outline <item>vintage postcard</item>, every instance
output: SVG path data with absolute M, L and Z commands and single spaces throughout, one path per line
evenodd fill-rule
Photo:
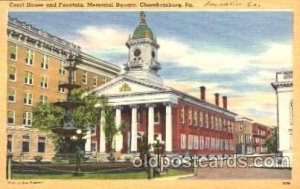
M 38 0 L 32 1 L 0 1 L 1 79 L 1 118 L 2 122 L 1 139 L 2 188 L 84 188 L 137 188 L 164 187 L 193 188 L 198 187 L 217 188 L 298 188 L 299 152 L 296 136 L 299 130 L 295 125 L 299 124 L 297 84 L 299 77 L 297 70 L 299 58 L 299 3 L 295 1 L 234 1 L 218 0 L 204 1 L 66 1 Z

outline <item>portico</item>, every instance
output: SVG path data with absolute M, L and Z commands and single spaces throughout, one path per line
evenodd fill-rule
M 135 93 L 127 91 L 128 92 L 118 95 L 107 95 L 109 101 L 109 105 L 113 106 L 115 110 L 115 122 L 117 127 L 120 127 L 123 122 L 127 127 L 127 132 L 120 132 L 115 136 L 114 145 L 116 152 L 127 153 L 127 152 L 134 153 L 139 152 L 139 139 L 141 135 L 146 137 L 148 145 L 154 143 L 155 136 L 161 136 L 161 138 L 165 143 L 165 152 L 172 152 L 172 106 L 177 103 L 177 96 L 168 91 L 162 92 L 160 94 L 147 92 L 143 93 Z M 104 118 L 100 124 L 100 144 L 100 153 L 106 153 L 105 136 L 101 125 L 104 125 Z M 156 115 L 158 118 L 160 120 L 155 120 Z M 129 85 L 127 80 L 126 84 Z

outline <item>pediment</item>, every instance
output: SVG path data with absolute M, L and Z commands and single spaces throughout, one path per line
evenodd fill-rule
M 163 91 L 166 89 L 162 86 L 158 86 L 150 84 L 147 83 L 133 78 L 123 77 L 119 77 L 112 80 L 108 83 L 94 90 L 96 92 L 99 94 L 108 95 L 117 95 L 124 94 L 139 93 L 143 93 L 156 92 Z

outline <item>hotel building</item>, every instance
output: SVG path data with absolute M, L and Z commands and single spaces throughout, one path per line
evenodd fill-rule
M 8 88 L 7 102 L 8 100 L 7 121 L 7 147 L 9 151 L 13 153 L 14 159 L 33 159 L 34 156 L 41 155 L 45 159 L 51 159 L 54 154 L 54 147 L 51 142 L 46 133 L 43 133 L 31 128 L 32 120 L 32 107 L 40 103 L 60 101 L 66 99 L 66 91 L 58 87 L 61 83 L 66 82 L 68 73 L 64 68 L 64 65 L 67 55 L 81 55 L 82 61 L 78 66 L 75 79 L 77 84 L 93 89 L 102 85 L 116 77 L 120 70 L 118 66 L 109 63 L 91 56 L 81 51 L 80 47 L 60 38 L 36 28 L 26 23 L 10 17 L 9 16 L 7 28 L 7 43 L 8 47 L 7 52 L 8 78 L 7 86 Z

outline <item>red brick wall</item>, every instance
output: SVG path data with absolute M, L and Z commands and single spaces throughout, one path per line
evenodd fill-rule
M 225 131 L 218 131 L 211 128 L 210 118 L 211 114 L 213 114 L 219 117 L 224 118 L 233 122 L 234 118 L 209 110 L 203 108 L 187 102 L 182 100 L 179 100 L 178 104 L 172 107 L 172 143 L 173 152 L 178 153 L 208 154 L 230 154 L 234 152 L 231 150 L 210 150 L 208 149 L 200 150 L 200 148 L 197 150 L 181 149 L 181 141 L 180 134 L 183 133 L 187 136 L 186 146 L 188 146 L 188 134 L 194 135 L 224 139 L 228 139 L 233 140 L 233 134 L 229 132 Z M 128 127 L 123 134 L 123 148 L 122 152 L 127 154 L 127 151 L 130 146 L 128 143 L 128 133 L 131 129 L 131 108 L 128 106 L 122 108 L 122 121 L 126 123 Z M 155 110 L 160 111 L 160 122 L 154 124 L 154 134 L 161 134 L 163 140 L 165 141 L 165 116 L 166 112 L 164 104 L 159 104 L 161 105 L 156 105 Z M 140 121 L 138 125 L 138 132 L 143 132 L 147 137 L 148 119 L 148 107 L 144 106 L 139 106 L 138 111 L 140 114 Z M 188 112 L 189 108 L 191 108 L 198 111 L 197 117 L 198 121 L 197 126 L 189 125 L 188 120 Z M 208 113 L 209 117 L 209 128 L 200 127 L 199 115 L 199 111 L 204 113 Z M 181 107 L 185 107 L 185 123 L 180 123 L 180 113 Z M 98 142 L 94 136 L 93 140 Z M 99 136 L 99 130 L 96 135 Z M 203 116 L 204 121 L 205 123 L 205 116 Z M 197 143 L 200 144 L 200 141 Z

